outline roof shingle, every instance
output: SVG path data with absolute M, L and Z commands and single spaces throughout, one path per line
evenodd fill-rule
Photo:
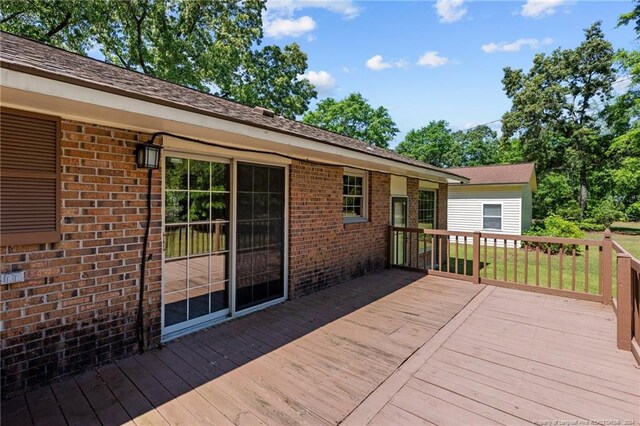
M 470 179 L 469 185 L 488 184 L 525 184 L 530 182 L 535 172 L 535 163 L 524 163 L 520 164 L 496 165 L 473 167 L 464 167 L 447 169 L 452 172 L 466 177 Z

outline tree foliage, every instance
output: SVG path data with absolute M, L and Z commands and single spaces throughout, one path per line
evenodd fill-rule
M 469 130 L 451 131 L 448 121 L 440 120 L 430 122 L 427 126 L 408 132 L 405 138 L 396 148 L 397 153 L 441 167 L 475 166 L 493 164 L 503 162 L 499 150 L 500 143 L 496 132 L 484 124 Z
M 191 1 L 169 0 L 4 0 L 0 12 L 0 29 L 84 54 L 91 48 L 98 48 L 108 62 L 170 81 L 239 101 L 251 105 L 259 105 L 273 109 L 276 113 L 292 118 L 306 111 L 310 100 L 317 95 L 309 80 L 297 78 L 307 69 L 307 56 L 295 43 L 282 48 L 270 45 L 259 48 L 262 40 L 262 14 L 265 8 L 265 0 L 203 0 Z
M 438 121 L 432 121 L 426 126 L 416 130 L 409 131 L 402 142 L 396 147 L 396 151 L 401 154 L 439 167 L 454 167 L 462 165 L 462 153 L 461 146 L 455 139 L 448 123 L 442 119 Z
M 315 110 L 307 112 L 303 117 L 303 122 L 337 133 L 364 141 L 379 147 L 388 148 L 390 142 L 399 131 L 386 108 L 382 106 L 375 108 L 359 93 L 353 93 L 339 101 L 332 98 L 327 98 L 319 102 Z
M 608 101 L 612 95 L 612 86 L 616 78 L 614 63 L 614 51 L 610 42 L 605 39 L 598 22 L 585 30 L 585 40 L 574 49 L 556 50 L 551 55 L 537 54 L 534 58 L 532 66 L 528 72 L 518 69 L 505 68 L 503 82 L 505 92 L 512 101 L 512 109 L 503 115 L 503 134 L 505 138 L 517 136 L 523 144 L 525 159 L 536 161 L 542 170 L 554 170 L 577 175 L 579 186 L 578 199 L 583 214 L 587 209 L 589 175 L 599 163 L 607 150 L 599 119 L 598 106 Z

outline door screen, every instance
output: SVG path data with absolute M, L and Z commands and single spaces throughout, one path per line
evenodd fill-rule
M 237 169 L 237 228 L 236 293 L 236 310 L 242 310 L 284 296 L 284 233 L 285 181 L 283 168 L 243 163 L 239 163 Z

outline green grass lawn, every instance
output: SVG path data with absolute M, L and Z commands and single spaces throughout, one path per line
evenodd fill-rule
M 544 251 L 537 251 L 531 247 L 528 252 L 523 248 L 486 246 L 486 251 L 483 243 L 481 243 L 480 258 L 480 277 L 522 284 L 583 292 L 594 294 L 601 294 L 599 274 L 599 247 L 591 246 L 587 252 L 582 246 L 576 253 L 550 255 Z M 450 247 L 450 272 L 455 272 L 455 246 L 453 243 Z M 459 250 L 458 271 L 463 272 L 463 251 L 461 245 Z M 471 275 L 471 249 L 468 253 L 467 275 Z M 575 269 L 575 275 L 571 272 Z
M 640 259 L 640 222 L 615 222 L 610 228 L 612 232 L 612 239 L 621 245 L 636 258 Z M 604 237 L 604 232 L 591 232 L 587 234 L 587 238 L 600 239 Z

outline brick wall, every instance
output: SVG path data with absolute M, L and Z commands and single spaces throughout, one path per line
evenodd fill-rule
M 293 298 L 385 267 L 387 259 L 387 229 L 389 220 L 390 196 L 390 175 L 369 172 L 369 221 L 362 223 L 345 224 L 342 215 L 342 167 L 319 165 L 295 160 L 291 165 L 290 172 L 289 295 Z
M 419 180 L 414 178 L 407 178 L 407 207 L 408 211 L 407 216 L 407 223 L 409 228 L 418 228 L 418 216 L 419 194 Z
M 62 120 L 62 241 L 58 243 L 0 247 L 1 272 L 25 270 L 26 282 L 3 285 L 0 290 L 2 314 L 0 325 L 2 393 L 4 398 L 41 383 L 94 366 L 131 353 L 136 350 L 135 328 L 142 243 L 146 218 L 147 171 L 136 169 L 134 155 L 135 143 L 147 140 L 148 135 L 94 125 Z M 145 301 L 147 346 L 159 343 L 161 290 L 161 242 L 161 172 L 154 171 L 152 225 L 149 243 Z
M 436 210 L 436 228 L 446 230 L 448 226 L 447 218 L 448 216 L 447 212 L 448 204 L 448 185 L 441 182 L 437 191 L 436 202 L 437 203 Z

